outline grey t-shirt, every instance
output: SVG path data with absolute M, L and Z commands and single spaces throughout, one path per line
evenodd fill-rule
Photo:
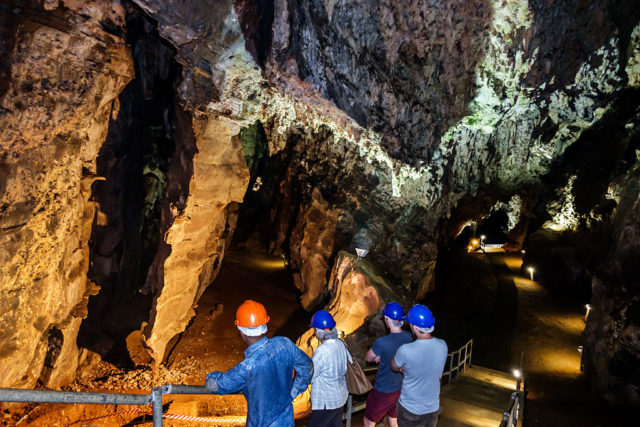
M 394 358 L 397 366 L 404 368 L 404 375 L 399 403 L 410 412 L 417 415 L 422 415 L 438 411 L 440 407 L 439 397 L 440 391 L 440 380 L 446 360 L 448 349 L 445 341 L 437 338 L 430 339 L 418 339 L 411 343 L 402 345 L 397 351 Z

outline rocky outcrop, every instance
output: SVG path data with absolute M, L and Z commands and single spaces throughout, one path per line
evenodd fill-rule
M 349 336 L 364 325 L 372 322 L 377 324 L 384 334 L 384 326 L 380 319 L 373 319 L 387 302 L 396 301 L 408 309 L 411 299 L 407 292 L 402 292 L 402 288 L 388 281 L 376 267 L 365 259 L 357 260 L 357 255 L 341 251 L 336 258 L 328 285 L 328 289 L 331 299 L 325 308 L 334 318 L 338 328 L 345 336 Z M 297 344 L 301 349 L 311 356 L 319 344 L 312 328 L 298 339 Z M 354 355 L 361 361 L 367 348 L 363 350 L 360 345 Z M 370 345 L 375 337 L 368 334 L 365 339 Z M 356 336 L 349 339 L 355 340 Z
M 621 183 L 620 201 L 616 211 L 612 233 L 613 243 L 602 269 L 597 272 L 592 282 L 592 292 L 591 307 L 584 335 L 585 343 L 583 354 L 585 369 L 598 393 L 602 393 L 611 402 L 640 406 L 640 315 L 640 268 L 638 262 L 640 255 L 640 227 L 638 220 L 640 213 L 640 155 L 636 150 L 638 157 L 633 168 Z
M 249 182 L 249 174 L 237 136 L 240 130 L 237 123 L 221 117 L 202 115 L 193 119 L 195 141 L 198 151 L 193 158 L 193 174 L 189 183 L 189 191 L 184 210 L 174 218 L 164 218 L 171 224 L 165 234 L 165 242 L 170 248 L 170 254 L 156 266 L 161 269 L 161 282 L 157 284 L 156 296 L 149 324 L 145 332 L 145 343 L 150 348 L 153 359 L 160 362 L 165 354 L 166 344 L 176 335 L 183 331 L 195 313 L 194 308 L 203 291 L 214 279 L 220 268 L 225 249 L 229 242 L 235 226 L 238 208 L 237 204 L 241 202 Z
M 18 2 L 11 8 L 2 8 L 3 22 L 15 24 L 2 26 L 3 56 L 10 68 L 5 71 L 0 102 L 0 248 L 0 323 L 3 331 L 0 338 L 1 385 L 31 387 L 39 380 L 45 385 L 55 387 L 72 379 L 78 363 L 77 332 L 86 309 L 88 295 L 95 292 L 86 276 L 89 265 L 89 239 L 94 210 L 90 197 L 92 183 L 97 180 L 95 159 L 106 135 L 109 117 L 118 113 L 117 96 L 133 76 L 131 59 L 122 37 L 124 14 L 118 3 L 79 1 L 50 13 Z
M 291 267 L 294 271 L 294 283 L 302 292 L 301 303 L 307 310 L 317 306 L 327 287 L 327 273 L 330 261 L 333 255 L 336 223 L 339 212 L 331 209 L 323 199 L 319 189 L 314 189 L 311 202 L 300 215 L 296 222 L 296 228 L 291 232 L 294 239 L 290 245 Z

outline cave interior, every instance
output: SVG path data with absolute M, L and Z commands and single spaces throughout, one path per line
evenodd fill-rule
M 437 320 L 436 336 L 446 340 L 451 351 L 474 339 L 474 364 L 509 373 L 519 367 L 527 381 L 525 425 L 626 425 L 640 402 L 640 6 L 634 0 L 476 0 L 408 1 L 170 0 L 9 0 L 0 5 L 0 302 L 0 387 L 77 390 L 143 389 L 173 381 L 199 385 L 212 367 L 226 370 L 242 359 L 243 345 L 233 324 L 235 309 L 245 298 L 263 301 L 272 316 L 268 336 L 285 335 L 308 353 L 314 352 L 309 326 L 312 313 L 323 308 L 333 313 L 354 356 L 361 360 L 375 338 L 385 333 L 378 313 L 389 301 L 430 306 Z M 2 406 L 5 426 L 23 419 L 42 426 L 63 415 L 54 407 Z M 238 396 L 202 404 L 198 414 L 213 415 L 221 404 L 229 414 L 247 409 Z M 65 420 L 94 414 L 89 409 L 73 409 Z M 179 400 L 171 408 L 189 409 Z

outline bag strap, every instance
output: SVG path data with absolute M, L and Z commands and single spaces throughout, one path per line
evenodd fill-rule
M 345 342 L 341 339 L 338 340 L 344 345 L 344 346 L 348 356 L 348 360 L 350 363 L 354 363 L 354 359 Z

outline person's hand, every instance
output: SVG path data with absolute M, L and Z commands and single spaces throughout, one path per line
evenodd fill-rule
M 380 356 L 376 356 L 375 360 L 374 360 L 376 364 L 379 364 L 380 362 Z

